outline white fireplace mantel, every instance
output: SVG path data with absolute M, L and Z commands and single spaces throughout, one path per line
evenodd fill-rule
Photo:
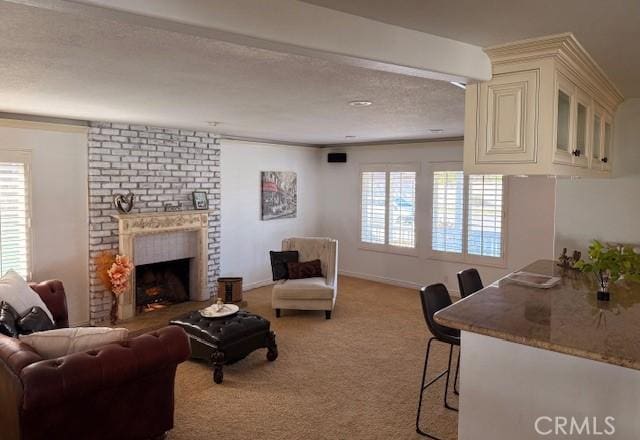
M 119 254 L 130 256 L 131 262 L 135 261 L 135 248 L 134 244 L 136 237 L 141 235 L 165 233 L 179 231 L 195 231 L 198 235 L 195 268 L 196 268 L 195 277 L 198 288 L 194 290 L 195 294 L 191 296 L 190 300 L 203 301 L 209 299 L 207 276 L 208 256 L 208 219 L 209 211 L 205 210 L 165 212 L 127 214 L 120 214 L 111 216 L 119 223 Z M 135 316 L 135 294 L 133 290 L 135 283 L 135 270 L 131 276 L 130 288 L 120 297 L 118 319 L 126 319 Z

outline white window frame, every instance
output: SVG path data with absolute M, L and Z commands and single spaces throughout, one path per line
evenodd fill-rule
M 0 162 L 6 162 L 23 163 L 25 167 L 26 201 L 25 200 L 26 211 L 26 222 L 27 226 L 26 235 L 27 241 L 26 245 L 27 261 L 27 281 L 32 280 L 33 267 L 32 248 L 33 244 L 32 229 L 32 189 L 31 152 L 27 150 L 0 149 Z M 0 276 L 5 275 L 0 273 Z
M 508 235 L 507 230 L 508 220 L 508 176 L 503 176 L 502 209 L 501 244 L 501 257 L 494 257 L 473 255 L 467 253 L 468 241 L 468 212 L 469 182 L 468 175 L 464 173 L 463 202 L 463 220 L 462 243 L 463 248 L 461 253 L 439 251 L 433 249 L 433 191 L 434 184 L 433 177 L 434 172 L 441 171 L 464 171 L 462 162 L 443 162 L 441 163 L 431 163 L 429 176 L 431 192 L 431 206 L 429 220 L 430 224 L 429 233 L 429 243 L 430 259 L 435 260 L 501 268 L 506 268 L 507 264 L 507 239 Z
M 419 213 L 418 204 L 418 191 L 420 171 L 420 163 L 379 163 L 377 164 L 367 164 L 361 165 L 358 175 L 359 200 L 358 207 L 358 223 L 357 228 L 359 235 L 358 239 L 359 249 L 380 252 L 417 257 L 419 247 L 418 224 Z M 415 209 L 414 218 L 414 248 L 396 246 L 388 244 L 389 236 L 389 203 L 390 183 L 389 172 L 416 172 L 415 187 L 415 196 L 414 205 Z M 385 172 L 387 175 L 386 179 L 385 200 L 386 207 L 385 212 L 385 244 L 370 243 L 362 241 L 362 174 L 366 172 Z

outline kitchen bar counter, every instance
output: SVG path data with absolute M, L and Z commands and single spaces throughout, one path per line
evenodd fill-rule
M 473 295 L 459 301 L 435 315 L 436 321 L 443 325 L 516 343 L 634 369 L 640 370 L 640 287 L 631 283 L 619 283 L 611 287 L 611 300 L 607 302 L 596 301 L 597 284 L 594 275 L 560 268 L 553 261 L 540 260 L 522 269 L 523 271 L 562 277 L 562 282 L 550 289 L 540 289 L 520 285 L 505 277 Z

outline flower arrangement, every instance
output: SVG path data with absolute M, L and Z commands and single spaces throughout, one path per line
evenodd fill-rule
M 118 297 L 128 290 L 131 273 L 134 267 L 129 258 L 123 255 L 115 255 L 108 252 L 104 252 L 97 256 L 95 261 L 96 265 L 96 270 L 98 278 L 102 283 L 106 289 L 110 291 L 112 295 L 111 318 L 111 323 L 115 324 L 117 320 Z

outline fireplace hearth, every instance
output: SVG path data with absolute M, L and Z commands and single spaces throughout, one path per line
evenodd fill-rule
M 151 311 L 171 305 L 189 300 L 190 278 L 190 259 L 180 259 L 136 266 L 136 277 L 135 295 L 136 313 Z

